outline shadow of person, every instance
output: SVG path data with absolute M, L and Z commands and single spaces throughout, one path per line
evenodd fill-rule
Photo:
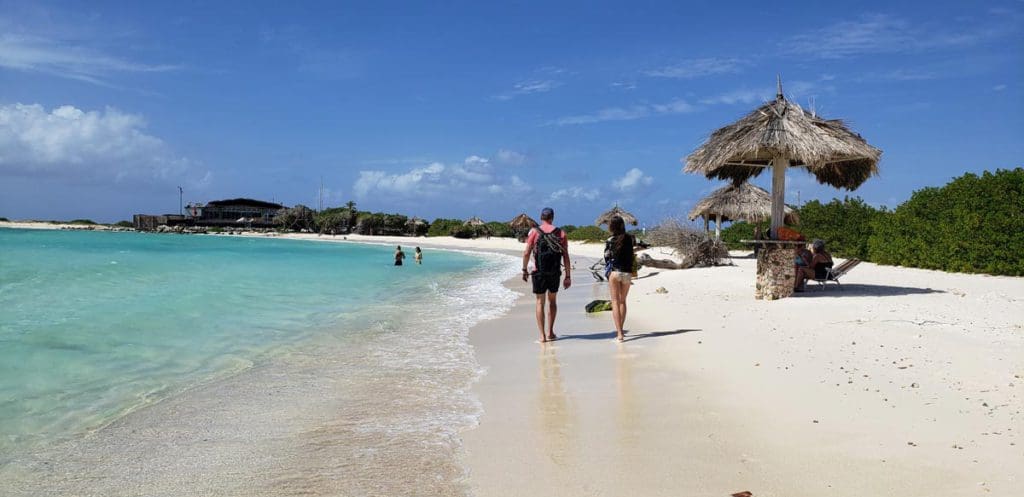
M 649 338 L 653 338 L 676 335 L 691 332 L 700 331 L 700 329 L 676 329 L 678 330 L 666 331 L 656 331 L 640 333 L 629 333 L 625 336 L 624 341 L 625 342 Z
M 840 285 L 828 284 L 825 288 L 821 288 L 819 284 L 812 281 L 808 281 L 804 291 L 793 295 L 802 298 L 831 298 L 847 296 L 874 296 L 878 297 L 897 296 L 938 293 L 946 293 L 945 291 L 928 288 L 923 288 L 853 283 Z
M 623 342 L 627 341 L 668 336 L 697 331 L 702 331 L 699 329 L 676 329 L 678 330 L 664 331 L 638 332 L 629 332 L 628 330 Z M 568 334 L 564 333 L 560 335 L 559 340 L 599 340 L 614 339 L 617 335 L 615 331 L 603 332 L 585 334 Z

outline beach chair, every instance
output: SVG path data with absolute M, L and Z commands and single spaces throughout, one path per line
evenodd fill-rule
M 827 268 L 821 278 L 816 277 L 814 279 L 820 286 L 823 291 L 830 280 L 831 281 L 841 288 L 839 279 L 850 271 L 862 261 L 856 258 L 851 258 L 836 266 L 831 268 Z
M 590 266 L 589 269 L 592 275 L 596 281 L 601 282 L 605 281 L 604 273 L 605 269 L 605 262 L 603 258 L 602 258 Z

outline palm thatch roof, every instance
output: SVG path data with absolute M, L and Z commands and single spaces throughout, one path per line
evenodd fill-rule
M 763 105 L 739 120 L 713 132 L 706 142 L 685 158 L 684 172 L 703 174 L 709 178 L 730 180 L 736 184 L 761 174 L 777 156 L 788 158 L 788 167 L 804 167 L 822 183 L 850 190 L 856 189 L 871 176 L 878 173 L 877 165 L 883 152 L 869 144 L 859 135 L 850 130 L 842 120 L 825 120 L 803 109 L 783 96 L 780 83 L 776 100 Z
M 613 217 L 618 216 L 622 217 L 625 222 L 634 226 L 638 224 L 637 218 L 628 212 L 622 209 L 617 204 L 613 208 L 603 213 L 595 221 L 595 225 L 600 226 L 609 223 Z
M 408 226 L 415 226 L 424 225 L 427 223 L 424 219 L 416 217 L 409 218 L 406 224 Z
M 470 226 L 480 226 L 486 224 L 483 220 L 476 216 L 474 216 L 465 222 L 464 224 Z
M 689 214 L 689 219 L 693 220 L 699 217 L 714 220 L 720 215 L 722 221 L 744 221 L 755 223 L 770 219 L 772 202 L 771 196 L 766 190 L 746 182 L 737 185 L 731 184 L 716 190 L 706 197 L 699 201 Z M 790 225 L 799 224 L 799 214 L 789 206 L 785 206 L 785 223 Z
M 516 229 L 528 229 L 539 226 L 537 222 L 524 213 L 521 213 L 514 218 L 508 223 L 511 228 Z

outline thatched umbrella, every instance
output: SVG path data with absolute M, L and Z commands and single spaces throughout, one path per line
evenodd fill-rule
M 524 213 L 521 213 L 515 217 L 508 223 L 519 241 L 525 241 L 526 235 L 529 231 L 531 229 L 538 226 L 537 222 Z
M 521 213 L 515 217 L 508 223 L 511 228 L 515 230 L 527 230 L 534 227 L 538 226 L 537 222 L 524 213 Z
M 486 224 L 483 220 L 478 217 L 474 216 L 465 222 L 464 225 L 471 226 L 480 226 Z
M 421 218 L 413 217 L 408 219 L 406 225 L 409 228 L 410 232 L 415 233 L 418 227 L 426 224 L 426 221 Z
M 707 141 L 685 159 L 684 172 L 702 173 L 709 178 L 728 179 L 737 183 L 761 174 L 765 168 L 772 167 L 772 235 L 783 223 L 785 170 L 789 167 L 804 167 L 822 183 L 850 190 L 856 189 L 873 174 L 877 174 L 877 165 L 882 152 L 869 144 L 859 135 L 853 132 L 840 120 L 825 120 L 785 99 L 779 80 L 776 100 L 760 107 L 738 121 L 715 131 Z
M 740 185 L 730 184 L 716 190 L 700 201 L 688 214 L 691 221 L 699 217 L 704 218 L 705 230 L 708 231 L 708 224 L 710 219 L 715 219 L 716 225 L 716 239 L 720 239 L 720 229 L 722 221 L 746 221 L 752 223 L 758 223 L 766 219 L 770 219 L 771 213 L 771 197 L 768 191 L 744 181 Z M 799 217 L 796 211 L 785 205 L 785 224 L 799 224 Z
M 610 222 L 613 217 L 620 216 L 627 223 L 636 226 L 638 223 L 637 218 L 628 212 L 622 209 L 616 204 L 613 208 L 600 215 L 595 221 L 595 225 L 599 227 Z

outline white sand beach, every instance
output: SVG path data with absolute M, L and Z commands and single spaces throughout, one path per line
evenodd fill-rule
M 524 296 L 509 316 L 478 326 L 471 337 L 487 374 L 476 387 L 485 408 L 479 428 L 465 433 L 466 455 L 476 495 L 727 495 L 746 490 L 756 496 L 885 495 L 996 495 L 1017 493 L 1024 468 L 1024 450 L 1021 445 L 1024 368 L 1024 279 L 961 274 L 862 264 L 836 285 L 772 302 L 753 299 L 755 260 L 737 257 L 734 266 L 671 271 L 643 269 L 630 294 L 627 342 L 615 344 L 610 312 L 588 317 L 581 308 L 592 298 L 607 298 L 607 288 L 577 270 L 574 287 L 561 296 L 557 329 L 562 339 L 547 345 L 536 344 L 532 296 Z M 509 283 L 522 292 L 526 284 Z
M 469 337 L 485 373 L 473 388 L 483 407 L 478 426 L 461 432 L 469 488 L 477 496 L 560 495 L 644 496 L 723 495 L 749 490 L 754 496 L 977 495 L 1016 495 L 1024 473 L 1024 398 L 1024 278 L 994 277 L 862 264 L 843 279 L 842 287 L 808 285 L 808 291 L 780 301 L 754 300 L 755 261 L 736 251 L 732 266 L 678 270 L 643 269 L 630 294 L 627 341 L 615 344 L 610 312 L 587 316 L 582 307 L 592 299 L 607 298 L 607 286 L 596 282 L 585 269 L 601 253 L 601 246 L 573 243 L 574 285 L 559 295 L 558 342 L 538 344 L 529 286 L 515 279 L 505 284 L 523 294 L 508 315 L 476 325 Z M 523 245 L 511 239 L 408 238 L 347 236 L 347 241 L 385 244 L 520 254 Z M 345 241 L 342 236 L 283 235 L 292 238 Z M 330 495 L 329 489 L 319 488 L 312 495 Z M 204 465 L 200 459 L 182 465 Z

